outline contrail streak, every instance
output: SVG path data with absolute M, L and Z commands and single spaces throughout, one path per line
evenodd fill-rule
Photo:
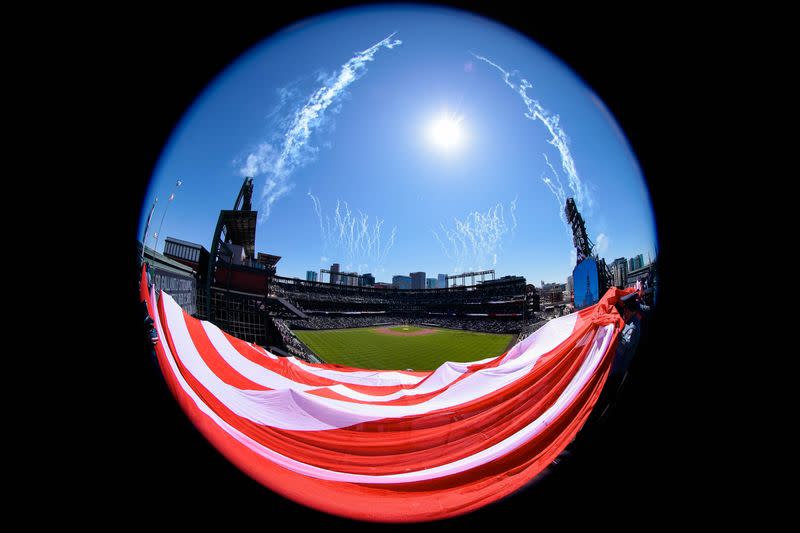
M 278 148 L 266 142 L 259 145 L 256 150 L 248 155 L 240 171 L 242 175 L 254 177 L 266 174 L 265 183 L 261 194 L 262 208 L 260 218 L 262 222 L 268 218 L 273 204 L 292 189 L 294 184 L 290 179 L 295 170 L 314 160 L 318 149 L 309 144 L 310 136 L 315 129 L 324 123 L 326 110 L 334 103 L 338 103 L 347 87 L 366 73 L 366 64 L 374 59 L 374 55 L 382 48 L 392 49 L 403 42 L 394 38 L 394 33 L 367 49 L 358 53 L 342 65 L 337 75 L 332 77 L 312 94 L 301 108 L 296 111 L 280 143 Z
M 517 205 L 517 197 L 509 204 L 510 223 L 506 221 L 504 204 L 499 203 L 488 209 L 485 213 L 477 211 L 470 212 L 463 220 L 454 217 L 452 227 L 447 227 L 441 222 L 439 226 L 441 235 L 435 230 L 431 230 L 432 234 L 441 247 L 445 255 L 454 262 L 453 273 L 482 269 L 496 266 L 498 254 L 502 252 L 502 244 L 507 235 L 512 235 L 517 225 L 515 213 Z
M 346 202 L 337 201 L 335 208 L 331 214 L 324 213 L 320 200 L 309 191 L 308 195 L 313 204 L 315 213 L 318 219 L 324 257 L 332 256 L 345 264 L 345 268 L 349 269 L 349 264 L 357 264 L 360 273 L 369 268 L 378 269 L 383 263 L 394 244 L 397 230 L 396 225 L 391 231 L 387 239 L 383 239 L 384 220 L 375 217 L 372 221 L 369 215 L 359 211 L 355 214 Z
M 523 115 L 533 121 L 538 119 L 544 124 L 551 137 L 547 142 L 558 150 L 561 160 L 561 169 L 567 177 L 568 185 L 579 209 L 583 209 L 585 205 L 588 209 L 592 208 L 594 203 L 587 187 L 581 180 L 576 169 L 574 160 L 570 152 L 568 136 L 559 124 L 559 116 L 550 114 L 537 100 L 529 96 L 527 91 L 534 86 L 526 79 L 520 78 L 517 83 L 518 71 L 509 72 L 485 57 L 470 52 L 475 58 L 488 64 L 498 70 L 502 75 L 504 82 L 521 96 L 528 112 Z M 559 201 L 560 217 L 565 221 L 563 211 L 567 195 L 555 169 L 544 154 L 549 167 L 553 172 L 553 177 L 542 176 L 542 180 Z
M 559 216 L 563 222 L 568 233 L 571 234 L 571 228 L 566 218 L 564 207 L 566 203 L 567 195 L 557 172 L 550 162 L 546 154 L 542 154 L 548 167 L 549 167 L 552 173 L 553 177 L 549 177 L 546 173 L 542 174 L 541 179 L 550 190 L 557 200 Z

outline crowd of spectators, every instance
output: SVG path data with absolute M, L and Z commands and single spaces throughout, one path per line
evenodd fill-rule
M 330 310 L 338 310 L 342 304 L 350 304 L 354 311 L 362 310 L 362 306 L 379 307 L 387 311 L 416 309 L 421 310 L 431 307 L 452 306 L 486 306 L 497 308 L 502 305 L 522 305 L 526 297 L 525 283 L 523 277 L 505 282 L 445 289 L 403 290 L 313 283 L 280 281 L 274 281 L 270 286 L 270 292 L 274 295 L 291 301 L 295 306 L 305 309 L 322 309 L 319 304 L 326 303 L 336 304 Z
M 480 332 L 504 334 L 516 334 L 528 323 L 519 319 L 501 319 L 485 317 L 465 317 L 421 315 L 370 314 L 366 315 L 353 315 L 338 315 L 310 316 L 306 319 L 287 319 L 288 327 L 295 329 L 311 329 L 316 330 L 373 327 L 384 325 L 406 325 L 427 326 Z
M 335 329 L 342 329 L 368 327 L 393 324 L 410 323 L 399 317 L 391 316 L 384 314 L 377 314 L 373 315 L 346 315 L 328 316 L 312 315 L 305 319 L 287 319 L 288 326 L 295 329 L 310 329 L 314 330 Z
M 546 319 L 535 318 L 534 320 L 526 322 L 521 329 L 516 342 L 520 342 L 545 325 L 549 321 Z
M 317 363 L 321 362 L 314 353 L 306 347 L 292 332 L 291 330 L 283 320 L 276 318 L 272 318 L 272 320 L 275 325 L 288 352 L 295 356 L 312 363 Z
M 301 285 L 287 285 L 275 283 L 271 285 L 271 292 L 276 296 L 285 298 L 295 303 L 306 301 L 319 302 L 341 302 L 359 304 L 375 304 L 390 305 L 395 302 L 393 299 L 386 297 L 381 294 L 350 292 L 345 287 L 337 288 L 323 289 Z
M 432 325 L 438 327 L 489 333 L 503 334 L 516 333 L 520 330 L 522 324 L 522 320 L 516 319 L 498 319 L 486 317 L 475 317 L 469 318 L 440 316 L 436 317 L 429 316 L 420 319 L 421 325 Z

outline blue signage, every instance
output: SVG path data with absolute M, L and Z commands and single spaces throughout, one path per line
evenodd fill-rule
M 590 306 L 598 302 L 600 297 L 599 293 L 598 272 L 598 266 L 596 261 L 591 257 L 585 259 L 578 264 L 573 271 L 574 297 L 575 309 L 581 309 Z

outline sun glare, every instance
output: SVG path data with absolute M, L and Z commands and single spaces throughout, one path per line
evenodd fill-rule
M 458 147 L 462 142 L 464 137 L 462 127 L 463 117 L 456 116 L 447 114 L 443 114 L 432 121 L 429 126 L 428 131 L 428 138 L 432 145 L 437 148 L 444 151 L 451 151 Z

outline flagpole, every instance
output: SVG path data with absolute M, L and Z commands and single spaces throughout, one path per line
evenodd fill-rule
M 149 214 L 147 219 L 142 241 L 142 256 L 141 254 L 142 261 L 144 261 L 146 242 L 150 224 L 154 210 L 158 201 L 158 197 L 156 197 L 153 203 Z
M 162 215 L 162 219 L 161 219 L 158 231 L 155 234 L 156 239 L 154 249 L 157 253 L 157 245 L 164 219 L 171 203 L 174 198 L 178 188 L 180 187 L 182 183 L 181 180 L 177 180 L 176 183 L 175 188 L 171 195 L 169 196 L 167 205 Z

